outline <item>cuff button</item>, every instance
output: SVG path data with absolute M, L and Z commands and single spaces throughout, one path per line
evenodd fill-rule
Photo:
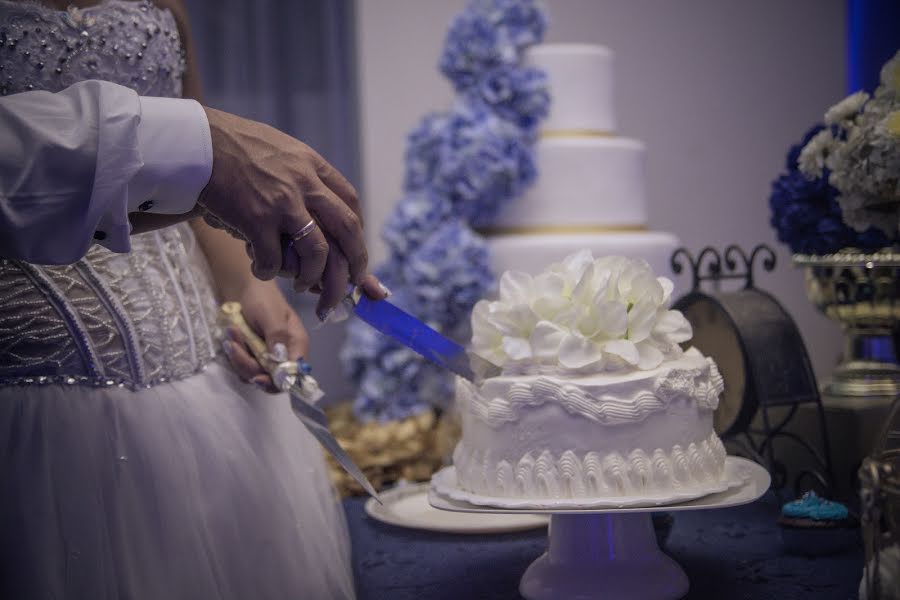
M 99 231 L 94 231 L 93 238 L 96 240 L 102 240 L 106 239 L 107 235 L 106 232 L 97 230 Z
M 139 205 L 138 207 L 139 211 L 145 212 L 151 209 L 152 208 L 154 204 L 152 200 L 147 200 Z

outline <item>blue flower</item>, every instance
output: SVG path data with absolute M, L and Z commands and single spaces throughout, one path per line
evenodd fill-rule
M 532 146 L 539 121 L 547 114 L 550 100 L 544 73 L 521 65 L 524 50 L 542 39 L 547 21 L 534 0 L 472 0 L 450 27 L 440 65 L 458 92 L 458 102 L 450 112 L 427 114 L 408 136 L 405 160 L 404 196 L 384 224 L 382 235 L 390 251 L 389 259 L 374 272 L 395 293 L 390 300 L 457 341 L 468 336 L 469 315 L 475 303 L 489 292 L 494 284 L 484 240 L 468 227 L 489 224 L 501 207 L 522 193 L 536 177 Z M 359 419 L 400 419 L 435 405 L 445 405 L 453 398 L 453 376 L 361 322 L 351 320 L 340 358 L 347 376 L 359 387 L 353 410 Z
M 778 239 L 789 246 L 794 253 L 815 254 L 825 254 L 834 252 L 846 247 L 854 247 L 865 251 L 878 249 L 890 244 L 891 240 L 880 230 L 873 228 L 859 234 L 843 222 L 841 209 L 837 201 L 838 191 L 828 183 L 827 169 L 822 177 L 814 180 L 807 179 L 797 168 L 797 159 L 803 146 L 823 128 L 819 124 L 805 134 L 803 141 L 789 150 L 787 157 L 787 172 L 779 176 L 772 184 L 770 199 L 771 216 L 770 223 L 776 230 Z
M 385 222 L 382 232 L 382 236 L 396 260 L 401 261 L 440 227 L 450 216 L 450 207 L 446 199 L 428 188 L 424 188 L 407 194 L 396 206 Z
M 416 128 L 411 131 L 407 138 L 407 146 L 405 156 L 405 190 L 412 191 L 418 190 L 430 184 L 432 180 L 439 161 L 441 147 L 448 135 L 450 116 L 445 113 L 433 113 L 425 116 Z
M 439 325 L 442 331 L 457 331 L 468 322 L 469 316 L 476 302 L 487 295 L 493 289 L 494 277 L 489 266 L 489 257 L 486 242 L 459 219 L 447 223 L 425 241 L 420 248 L 410 255 L 403 268 L 403 276 L 410 288 L 412 312 Z
M 476 85 L 481 75 L 492 69 L 505 65 L 512 65 L 520 60 L 522 52 L 526 47 L 541 42 L 546 28 L 546 17 L 533 0 L 473 0 L 464 12 L 454 19 L 449 29 L 440 61 L 441 70 L 459 91 Z
M 521 194 L 536 179 L 537 173 L 528 139 L 519 128 L 487 111 L 472 107 L 458 107 L 451 115 L 446 138 L 442 144 L 433 182 L 434 189 L 446 197 L 454 214 L 464 217 L 472 226 L 482 226 L 490 223 L 504 205 Z
M 485 74 L 478 85 L 468 92 L 474 102 L 483 102 L 501 117 L 530 132 L 536 130 L 539 121 L 549 113 L 550 98 L 546 76 L 542 71 L 532 68 L 496 68 Z
M 359 381 L 358 395 L 354 401 L 354 413 L 363 421 L 377 420 L 382 421 L 401 419 L 427 410 L 433 406 L 448 406 L 453 397 L 453 378 L 440 368 L 425 361 L 413 351 L 393 343 L 383 348 L 375 363 L 371 364 Z

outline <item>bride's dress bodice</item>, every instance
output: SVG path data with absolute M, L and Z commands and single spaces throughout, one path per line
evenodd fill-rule
M 207 265 L 189 226 L 181 225 L 131 237 L 132 253 L 119 255 L 95 244 L 82 260 L 67 266 L 40 266 L 0 257 L 0 385 L 55 383 L 147 387 L 167 380 L 184 378 L 200 370 L 215 356 L 214 329 L 215 302 Z M 59 91 L 80 80 L 101 79 L 128 86 L 142 95 L 180 97 L 184 57 L 173 15 L 147 1 L 107 0 L 92 8 L 58 11 L 33 3 L 16 3 L 0 0 L 0 94 L 10 94 L 32 90 Z

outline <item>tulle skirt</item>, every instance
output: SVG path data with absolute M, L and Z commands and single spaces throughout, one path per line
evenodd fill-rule
M 329 482 L 321 448 L 292 413 L 286 396 L 265 394 L 240 381 L 224 366 L 214 362 L 200 375 L 136 392 L 71 386 L 41 386 L 0 389 L 0 598 L 7 600 L 228 600 L 341 599 L 354 597 L 349 539 L 342 509 Z

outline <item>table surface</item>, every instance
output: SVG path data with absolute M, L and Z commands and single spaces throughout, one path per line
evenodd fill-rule
M 836 556 L 811 558 L 789 555 L 784 552 L 776 520 L 780 505 L 772 492 L 752 504 L 725 509 L 673 513 L 674 524 L 664 550 L 684 568 L 690 580 L 690 590 L 685 600 L 846 600 L 855 598 L 862 570 L 863 551 L 856 532 L 849 532 L 855 543 L 845 552 Z M 521 598 L 517 590 L 520 577 L 531 562 L 546 550 L 546 530 L 506 534 L 484 535 L 445 534 L 397 527 L 379 522 L 365 514 L 363 497 L 344 500 L 354 551 L 354 566 L 359 600 L 433 600 L 469 598 L 481 600 L 509 600 Z

